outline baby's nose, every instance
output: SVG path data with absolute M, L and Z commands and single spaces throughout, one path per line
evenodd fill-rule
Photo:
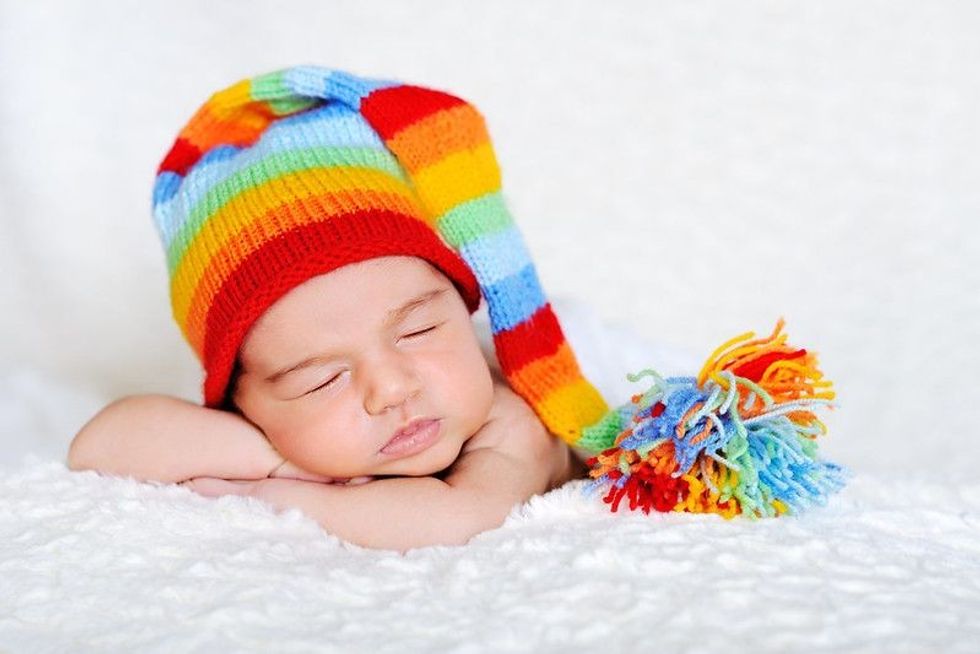
M 365 408 L 368 413 L 375 415 L 402 405 L 406 400 L 418 394 L 421 389 L 420 379 L 413 367 L 404 358 L 396 355 L 375 363 L 371 368 L 367 391 L 365 395 Z

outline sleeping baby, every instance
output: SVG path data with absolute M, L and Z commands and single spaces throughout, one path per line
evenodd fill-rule
M 570 445 L 608 409 L 595 388 L 585 380 L 539 284 L 530 257 L 501 197 L 500 175 L 482 117 L 470 103 L 440 91 L 315 67 L 296 67 L 245 80 L 215 94 L 193 115 L 160 165 L 154 190 L 154 218 L 166 252 L 173 316 L 204 367 L 203 406 L 161 395 L 129 396 L 106 406 L 81 429 L 68 450 L 69 468 L 183 485 L 204 496 L 247 495 L 280 509 L 297 508 L 338 537 L 363 546 L 401 550 L 428 545 L 462 544 L 478 533 L 499 526 L 514 506 L 586 473 L 584 451 Z M 483 356 L 471 317 L 484 301 L 488 309 L 496 357 Z

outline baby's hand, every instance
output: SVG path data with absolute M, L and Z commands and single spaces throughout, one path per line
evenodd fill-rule
M 269 473 L 268 478 L 276 478 L 291 479 L 331 484 L 348 485 L 356 485 L 366 483 L 373 480 L 375 477 L 367 476 L 362 476 L 349 478 L 331 477 L 310 472 L 300 468 L 288 460 L 284 460 L 279 466 Z
M 200 495 L 216 498 L 227 495 L 252 496 L 288 509 L 289 502 L 281 502 L 283 495 L 287 497 L 305 485 L 320 483 L 339 485 L 358 485 L 372 481 L 375 477 L 354 477 L 345 481 L 338 478 L 333 481 L 303 480 L 281 477 L 252 480 L 227 479 L 201 476 L 187 480 L 178 484 Z M 334 479 L 327 477 L 319 476 L 323 479 Z

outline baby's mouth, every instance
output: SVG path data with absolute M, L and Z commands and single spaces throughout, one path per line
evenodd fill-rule
M 430 418 L 418 418 L 411 421 L 405 426 L 397 431 L 379 451 L 383 454 L 397 456 L 405 456 L 425 450 L 439 439 L 441 428 L 441 420 Z

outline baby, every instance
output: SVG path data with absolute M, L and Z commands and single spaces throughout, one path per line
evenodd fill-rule
M 185 127 L 161 165 L 154 191 L 154 217 L 167 254 L 174 317 L 205 368 L 204 407 L 161 395 L 131 396 L 108 405 L 86 424 L 72 442 L 68 467 L 183 485 L 205 496 L 249 495 L 279 508 L 299 508 L 336 536 L 363 546 L 402 550 L 427 545 L 464 543 L 477 533 L 497 527 L 515 505 L 586 473 L 583 451 L 571 446 L 607 408 L 596 390 L 584 378 L 539 285 L 530 258 L 502 200 L 497 166 L 483 120 L 471 104 L 443 92 L 313 67 L 297 67 L 246 80 L 212 96 Z M 483 357 L 470 315 L 486 300 L 499 366 Z

